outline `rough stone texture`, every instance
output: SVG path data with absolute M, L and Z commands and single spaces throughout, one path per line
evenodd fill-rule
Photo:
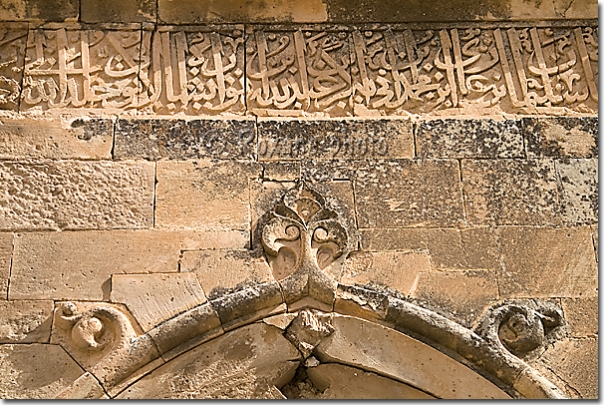
M 8 288 L 10 271 L 11 267 L 11 263 L 13 248 L 13 234 L 9 233 L 4 233 L 0 232 L 0 301 L 8 298 Z
M 48 343 L 50 338 L 52 319 L 52 314 L 54 307 L 53 301 L 36 301 L 21 300 L 17 301 L 0 301 L 0 343 Z
M 38 344 L 23 345 L 19 344 L 0 345 L 0 388 L 0 398 L 15 399 L 52 399 L 82 375 L 84 372 L 72 358 L 58 345 Z
M 470 398 L 508 398 L 506 394 L 486 379 L 465 366 L 433 348 L 417 340 L 389 328 L 353 317 L 335 316 L 332 323 L 336 331 L 320 343 L 315 349 L 315 356 L 322 362 L 337 362 L 356 367 L 360 367 L 417 387 L 436 397 L 453 399 Z M 363 330 L 362 335 L 357 332 Z
M 528 158 L 542 158 L 546 157 L 559 158 L 592 158 L 598 156 L 598 117 L 542 117 L 538 118 L 528 117 L 522 119 L 522 126 L 526 144 Z
M 13 160 L 22 159 L 60 159 L 65 158 L 88 159 L 110 159 L 113 139 L 113 122 L 108 119 L 78 119 L 71 122 L 56 120 L 8 119 L 0 122 L 0 159 Z
M 462 229 L 432 228 L 370 229 L 360 231 L 362 248 L 368 250 L 428 250 L 433 268 L 442 270 L 463 269 L 494 269 L 500 266 L 499 249 L 495 233 L 492 228 L 479 227 Z
M 563 298 L 561 301 L 564 314 L 568 327 L 570 335 L 574 337 L 592 337 L 598 334 L 598 297 L 591 297 L 589 298 Z
M 236 0 L 229 0 L 219 3 L 215 3 L 208 1 L 202 1 L 188 0 L 184 2 L 176 2 L 172 0 L 159 0 L 159 20 L 166 23 L 235 22 L 319 22 L 327 20 L 327 10 L 324 0 L 305 0 L 295 3 L 290 3 L 279 0 L 273 0 L 261 1 L 255 0 L 242 3 Z
M 338 120 L 280 120 L 258 119 L 258 158 L 262 161 L 281 161 L 307 159 L 309 158 L 318 159 L 359 160 L 393 158 L 410 158 L 414 157 L 413 128 L 412 120 L 390 120 L 386 119 L 376 120 L 358 120 L 354 119 Z
M 468 221 L 473 225 L 559 225 L 561 220 L 561 205 L 556 176 L 554 162 L 546 160 L 463 160 L 461 165 L 466 210 Z
M 552 347 L 547 350 L 540 360 L 557 376 L 574 391 L 578 393 L 582 398 L 594 399 L 598 398 L 598 339 L 566 339 L 555 343 Z
M 307 371 L 309 378 L 322 393 L 315 399 L 429 399 L 434 397 L 410 386 L 392 379 L 386 378 L 374 373 L 364 371 L 360 369 L 339 364 L 321 364 L 316 367 L 308 368 Z
M 215 299 L 227 293 L 239 290 L 260 283 L 274 281 L 270 268 L 264 257 L 251 257 L 250 252 L 246 250 L 221 249 L 214 250 L 187 251 L 183 253 L 180 268 L 180 272 L 192 272 L 196 274 L 203 289 L 210 299 Z
M 174 159 L 188 159 L 211 158 L 225 160 L 254 160 L 256 155 L 256 140 L 255 121 L 250 119 L 228 120 L 207 119 L 197 120 L 169 119 L 119 119 L 116 126 L 114 156 L 119 159 L 139 159 L 158 160 L 163 158 Z
M 206 302 L 206 298 L 196 277 L 191 273 L 175 273 L 173 274 L 145 274 L 123 275 L 117 274 L 112 276 L 111 285 L 111 301 L 125 304 L 141 326 L 144 331 L 148 331 L 152 327 L 164 320 Z
M 497 274 L 501 298 L 516 297 L 592 297 L 597 296 L 597 267 L 594 256 L 590 231 L 589 227 L 552 229 L 544 228 L 521 228 L 512 227 L 500 229 L 500 235 L 503 269 Z
M 486 307 L 496 302 L 498 298 L 498 288 L 496 276 L 492 272 L 483 270 L 475 270 L 471 271 L 449 271 L 445 272 L 437 271 L 420 273 L 417 282 L 417 287 L 412 296 L 425 303 L 434 310 L 443 314 L 448 317 L 456 320 L 467 327 L 471 327 Z
M 152 226 L 153 183 L 154 169 L 152 164 L 139 162 L 94 162 L 62 161 L 50 163 L 0 163 L 0 180 L 3 184 L 3 192 L 0 198 L 0 229 L 87 229 L 110 228 L 139 228 Z
M 6 20 L 27 21 L 31 20 L 60 21 L 76 21 L 79 15 L 79 0 L 60 0 L 56 2 L 49 3 L 45 0 L 8 0 L 0 4 L 0 20 Z
M 109 399 L 97 379 L 87 372 L 81 376 L 69 387 L 57 395 L 55 399 Z
M 81 4 L 81 21 L 86 23 L 121 22 L 125 23 L 136 22 L 156 22 L 156 1 L 150 0 L 80 0 Z
M 301 173 L 301 164 L 298 162 L 263 162 L 263 180 L 266 181 L 280 181 L 278 182 L 294 181 L 300 177 Z
M 592 236 L 594 246 L 595 256 L 597 263 L 599 260 L 599 256 L 598 239 L 599 237 L 598 232 L 598 228 L 599 228 L 598 224 L 596 224 L 591 226 Z
M 155 223 L 159 227 L 231 229 L 248 230 L 250 226 L 249 197 L 249 179 L 259 177 L 261 168 L 253 164 L 216 162 L 204 161 L 157 162 L 157 177 Z
M 91 231 L 86 232 L 36 233 L 22 233 L 15 240 L 16 245 L 10 289 L 10 299 L 44 298 L 57 299 L 108 299 L 110 286 L 109 281 L 111 274 L 132 273 L 177 272 L 180 250 L 185 249 L 232 247 L 242 247 L 247 242 L 239 232 L 172 232 L 150 231 Z
M 410 252 L 388 251 L 386 252 L 354 252 L 347 258 L 339 283 L 347 285 L 367 286 L 367 288 L 384 289 L 392 289 L 403 295 L 409 295 L 415 290 L 419 273 L 431 270 L 430 256 L 425 252 Z
M 559 162 L 556 163 L 562 184 L 563 194 L 563 198 L 565 209 L 565 222 L 571 225 L 598 223 L 598 159 L 587 159 L 585 160 L 571 160 L 567 163 Z
M 28 31 L 28 27 L 27 23 L 12 23 L 0 22 L 0 37 L 2 37 L 0 44 L 0 75 L 1 80 L 0 88 L 1 92 L 0 103 L 0 110 L 18 111 L 20 103 L 21 87 L 23 80 L 23 72 Z M 0 5 L 0 21 L 6 19 L 2 16 L 6 13 L 5 2 Z M 16 0 L 16 7 L 20 1 Z
M 359 228 L 392 228 L 409 226 L 426 227 L 440 226 L 444 227 L 458 225 L 464 221 L 459 168 L 458 161 L 422 161 L 400 160 L 358 167 L 355 182 L 355 189 Z
M 485 158 L 524 158 L 523 136 L 519 120 L 467 119 L 439 119 L 435 120 L 421 121 L 418 125 L 416 132 L 417 155 L 422 158 L 439 159 Z
M 290 342 L 281 335 L 281 330 L 262 323 L 256 323 L 238 329 L 213 340 L 178 357 L 157 369 L 131 386 L 116 398 L 122 399 L 135 398 L 164 398 L 168 399 L 203 398 L 263 398 L 270 385 L 282 386 L 293 376 L 300 354 Z

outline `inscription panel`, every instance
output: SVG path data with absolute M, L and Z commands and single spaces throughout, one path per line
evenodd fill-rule
M 27 24 L 13 23 L 0 23 L 0 110 L 12 110 L 16 111 L 18 108 L 23 73 L 24 55 L 27 38 Z

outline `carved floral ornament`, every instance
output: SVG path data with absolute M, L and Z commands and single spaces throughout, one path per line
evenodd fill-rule
M 261 241 L 269 264 L 282 292 L 290 322 L 283 334 L 298 350 L 304 364 L 316 364 L 315 348 L 334 334 L 343 333 L 335 328 L 332 320 L 342 315 L 364 318 L 364 314 L 343 308 L 333 311 L 341 266 L 352 248 L 351 237 L 341 218 L 323 196 L 306 184 L 302 183 L 287 192 L 273 209 L 262 230 Z M 212 300 L 159 323 L 144 334 L 123 306 L 105 303 L 62 303 L 56 308 L 52 343 L 59 344 L 113 397 L 146 373 L 139 370 L 151 370 L 193 348 L 228 332 L 218 323 L 211 323 L 217 310 Z M 561 311 L 552 304 L 529 301 L 506 302 L 490 311 L 476 330 L 472 331 L 453 321 L 401 298 L 385 295 L 386 306 L 382 321 L 405 335 L 408 330 L 439 351 L 443 346 L 473 365 L 476 370 L 482 370 L 501 386 L 507 386 L 506 391 L 528 397 L 536 396 L 553 398 L 564 397 L 563 392 L 526 363 L 526 359 L 556 337 L 564 324 Z M 66 398 L 80 393 L 77 381 L 61 395 Z M 251 305 L 243 298 L 235 304 L 235 311 L 247 314 L 243 308 Z M 239 328 L 260 318 L 248 317 L 235 324 Z M 365 296 L 357 295 L 355 301 L 362 302 Z M 362 322 L 375 322 L 375 318 L 371 316 Z

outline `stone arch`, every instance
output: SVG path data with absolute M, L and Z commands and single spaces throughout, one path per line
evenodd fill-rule
M 311 381 L 316 395 L 337 395 L 337 382 L 330 377 L 330 368 L 385 387 L 384 395 L 395 397 L 478 398 L 562 398 L 564 392 L 523 361 L 522 357 L 556 337 L 564 322 L 561 312 L 553 306 L 532 301 L 505 302 L 490 309 L 479 326 L 471 330 L 442 315 L 407 300 L 387 285 L 348 285 L 341 282 L 342 267 L 355 248 L 354 235 L 347 230 L 347 222 L 338 206 L 314 187 L 301 183 L 285 193 L 260 224 L 261 245 L 274 278 L 220 294 L 160 319 L 143 322 L 149 314 L 135 316 L 122 304 L 64 302 L 56 308 L 53 338 L 88 372 L 58 396 L 63 398 L 108 396 L 117 398 L 242 397 L 283 398 L 281 389 L 295 378 Z M 204 294 L 186 290 L 185 295 Z M 356 395 L 371 396 L 361 390 Z M 154 308 L 143 307 L 150 313 Z

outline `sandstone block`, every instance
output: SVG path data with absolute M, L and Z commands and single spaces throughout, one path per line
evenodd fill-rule
M 21 21 L 38 20 L 58 22 L 65 21 L 76 21 L 79 15 L 79 0 L 60 0 L 56 2 L 50 3 L 44 0 L 14 0 L 12 1 L 0 3 L 0 20 L 14 20 Z
M 52 320 L 54 305 L 53 301 L 36 300 L 36 301 L 19 300 L 17 301 L 0 301 L 0 343 L 49 343 L 50 337 Z
M 420 273 L 417 282 L 417 287 L 412 296 L 436 311 L 457 320 L 465 326 L 470 327 L 481 315 L 484 309 L 493 303 L 498 299 L 498 290 L 497 281 L 494 273 L 486 270 L 473 270 L 471 271 L 444 271 L 424 272 Z
M 498 280 L 501 298 L 518 297 L 592 297 L 597 296 L 597 269 L 589 227 L 552 229 L 546 228 L 523 228 L 512 227 L 500 229 L 500 240 L 504 267 L 498 274 Z
M 301 172 L 301 166 L 299 162 L 265 162 L 262 164 L 263 168 L 263 181 L 272 181 L 281 182 L 294 181 L 300 178 Z
M 156 2 L 152 0 L 111 0 L 107 1 L 93 0 L 81 0 L 81 21 L 87 23 L 111 23 L 120 22 L 124 23 L 139 22 L 156 22 Z
M 579 159 L 577 160 L 571 160 L 567 163 L 559 162 L 556 163 L 562 184 L 563 194 L 562 199 L 565 211 L 565 221 L 569 225 L 591 224 L 598 222 L 598 159 Z
M 164 320 L 206 302 L 206 298 L 196 277 L 191 273 L 174 273 L 172 274 L 137 274 L 127 275 L 113 274 L 111 282 L 111 301 L 113 302 L 125 304 L 144 330 L 145 331 Z
M 254 160 L 256 155 L 256 138 L 255 121 L 250 119 L 237 119 L 220 120 L 212 119 L 193 120 L 173 119 L 119 119 L 116 126 L 114 155 L 117 159 L 138 159 L 142 158 L 150 160 L 169 159 L 176 159 L 183 160 L 188 159 L 211 158 L 225 160 Z
M 67 158 L 90 159 L 111 159 L 111 151 L 113 139 L 113 122 L 108 119 L 93 119 L 89 120 L 81 119 L 73 120 L 71 123 L 57 120 L 9 119 L 0 122 L 0 159 L 14 160 L 19 159 L 58 159 Z
M 0 110 L 18 111 L 19 107 L 25 57 L 25 50 L 28 32 L 28 27 L 26 23 L 10 23 L 0 22 L 0 33 L 2 37 L 2 41 L 0 44 L 0 52 L 3 56 L 0 68 L 0 78 L 2 78 L 2 97 L 0 101 Z M 0 4 L 0 21 L 5 20 L 14 20 L 19 19 L 17 15 L 23 16 L 25 13 L 26 0 L 15 0 L 14 2 L 4 3 Z M 11 14 L 15 17 L 10 19 Z M 0 145 L 2 138 L 0 135 Z
M 3 192 L 0 198 L 0 229 L 88 229 L 111 228 L 140 228 L 152 226 L 154 171 L 153 164 L 138 162 L 126 162 L 120 163 L 100 162 L 62 161 L 49 163 L 18 163 L 4 162 L 0 163 L 0 180 Z
M 599 237 L 598 232 L 599 225 L 597 224 L 591 226 L 592 236 L 593 241 L 594 245 L 596 259 L 597 263 L 599 260 L 599 254 L 598 241 Z
M 593 158 L 598 156 L 598 117 L 542 117 L 538 118 L 528 117 L 522 119 L 522 127 L 526 142 L 527 154 L 529 158 L 563 158 L 567 157 L 574 158 Z
M 410 119 L 377 119 L 359 120 L 355 119 L 321 120 L 306 120 L 286 119 L 274 120 L 258 119 L 258 158 L 262 161 L 280 161 L 308 159 L 333 159 L 356 160 L 396 158 L 410 158 L 414 157 L 413 132 L 413 125 Z
M 384 289 L 380 291 L 369 285 L 370 289 L 354 286 L 339 284 L 336 292 L 336 296 L 334 306 L 334 311 L 341 314 L 349 315 L 383 324 L 388 324 L 384 320 L 387 316 L 388 305 L 391 292 Z
M 109 399 L 109 398 L 99 383 L 97 379 L 87 372 L 81 376 L 69 387 L 57 395 L 55 399 Z
M 350 254 L 345 263 L 342 275 L 339 281 L 341 284 L 358 286 L 370 289 L 391 289 L 406 296 L 412 293 L 417 285 L 417 279 L 420 272 L 431 270 L 430 256 L 425 252 L 413 252 L 383 251 L 381 252 L 354 252 Z
M 249 193 L 249 179 L 259 178 L 261 167 L 254 164 L 219 162 L 215 163 L 203 161 L 169 162 L 157 162 L 156 218 L 156 226 L 163 228 L 171 227 L 176 228 L 233 229 L 244 230 L 250 230 Z
M 14 344 L 0 345 L 0 376 L 0 397 L 7 399 L 52 399 L 79 378 L 84 372 L 76 362 L 58 345 L 40 344 Z
M 369 229 L 361 230 L 361 246 L 366 250 L 425 250 L 429 252 L 431 263 L 434 268 L 442 270 L 467 269 L 494 269 L 499 267 L 499 251 L 495 232 L 490 228 L 479 227 L 475 228 L 458 229 L 446 228 L 411 228 L 389 229 Z
M 8 287 L 11 264 L 11 260 L 13 251 L 13 234 L 9 233 L 4 233 L 0 232 L 0 301 L 8 298 Z
M 422 121 L 418 125 L 416 133 L 417 155 L 422 158 L 452 159 L 473 158 L 517 158 L 524 157 L 524 151 L 523 138 L 519 120 L 467 119 L 439 119 Z
M 383 163 L 363 165 L 357 169 L 354 185 L 358 213 L 359 228 L 394 228 L 410 226 L 420 227 L 453 226 L 464 222 L 459 167 L 457 161 L 421 161 L 402 160 Z
M 571 336 L 575 337 L 598 336 L 598 297 L 590 297 L 588 298 L 562 298 L 562 307 Z
M 116 397 L 120 399 L 133 398 L 163 398 L 167 399 L 186 398 L 235 398 L 246 399 L 262 397 L 263 392 L 271 385 L 282 386 L 293 376 L 300 357 L 298 350 L 283 336 L 280 329 L 261 323 L 255 323 L 227 333 L 187 352 L 158 368 L 132 385 Z
M 63 232 L 59 233 L 22 233 L 17 237 L 10 289 L 10 299 L 45 299 L 100 300 L 109 298 L 110 278 L 112 274 L 135 273 L 177 272 L 180 252 L 185 249 L 194 249 L 232 247 L 242 248 L 249 240 L 249 236 L 236 232 L 192 232 L 133 231 L 122 230 L 116 231 Z
M 463 160 L 462 165 L 462 172 L 467 216 L 469 223 L 479 225 L 553 225 L 560 224 L 561 209 L 556 175 L 553 161 L 543 160 Z
M 187 251 L 183 253 L 180 268 L 180 272 L 191 272 L 196 275 L 203 289 L 210 300 L 217 298 L 225 294 L 239 290 L 260 283 L 274 281 L 270 267 L 263 256 L 253 257 L 248 250 L 221 249 L 214 250 Z

